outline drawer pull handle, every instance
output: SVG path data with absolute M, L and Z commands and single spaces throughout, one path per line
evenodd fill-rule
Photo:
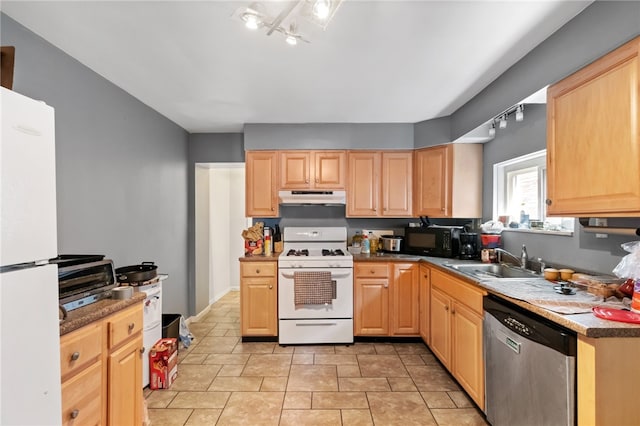
M 70 417 L 73 419 L 76 419 L 79 415 L 79 409 L 75 409 L 70 413 Z
M 271 285 L 269 285 L 269 289 L 273 289 L 273 286 Z
M 75 361 L 79 359 L 80 357 L 80 353 L 78 352 L 74 352 L 71 356 L 71 361 Z
M 371 270 L 370 273 L 373 274 L 376 272 L 373 270 Z
M 129 324 L 128 327 L 129 331 L 132 331 L 135 327 L 135 322 L 134 324 L 133 322 Z
M 259 274 L 260 273 L 260 269 L 256 269 L 256 274 Z

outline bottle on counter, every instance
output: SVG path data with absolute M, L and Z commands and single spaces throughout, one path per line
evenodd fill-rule
M 364 254 L 369 254 L 370 252 L 370 242 L 367 234 L 364 234 L 362 237 L 362 242 L 361 253 Z
M 267 226 L 264 229 L 264 255 L 267 256 L 271 256 L 272 254 L 272 242 L 271 237 L 270 230 Z
M 372 254 L 376 254 L 378 249 L 379 240 L 376 236 L 376 235 L 371 232 L 368 233 L 368 238 L 370 246 L 370 253 Z
M 355 234 L 352 239 L 352 246 L 355 247 L 361 247 L 362 245 L 362 235 L 361 231 L 356 231 Z
M 276 224 L 272 239 L 273 243 L 273 251 L 277 253 L 282 252 L 283 250 L 283 245 L 281 233 L 280 228 L 278 224 Z

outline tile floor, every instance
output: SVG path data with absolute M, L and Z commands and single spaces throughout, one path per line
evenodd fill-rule
M 189 327 L 195 338 L 190 347 L 179 351 L 178 377 L 169 390 L 144 391 L 152 426 L 177 425 L 415 425 L 487 425 L 483 415 L 422 343 L 359 343 L 349 346 L 340 345 L 296 346 L 281 347 L 276 343 L 253 342 L 244 344 L 239 337 L 239 292 L 230 292 L 217 302 L 200 321 L 191 323 Z

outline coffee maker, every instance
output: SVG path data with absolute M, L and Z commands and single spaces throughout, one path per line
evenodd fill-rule
M 478 237 L 478 233 L 470 233 L 466 232 L 460 234 L 460 259 L 468 260 L 473 259 L 477 259 L 479 256 L 479 252 L 478 248 L 479 246 Z

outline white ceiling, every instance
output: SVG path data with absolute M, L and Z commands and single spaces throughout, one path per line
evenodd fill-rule
M 344 0 L 325 32 L 318 28 L 300 28 L 312 42 L 288 46 L 279 32 L 266 37 L 265 31 L 249 31 L 233 12 L 251 1 L 49 1 L 39 2 L 2 0 L 3 12 L 190 132 L 238 132 L 248 123 L 413 123 L 450 114 L 463 105 L 533 48 L 584 9 L 592 1 L 374 1 Z M 271 2 L 268 7 L 274 10 L 281 5 Z

